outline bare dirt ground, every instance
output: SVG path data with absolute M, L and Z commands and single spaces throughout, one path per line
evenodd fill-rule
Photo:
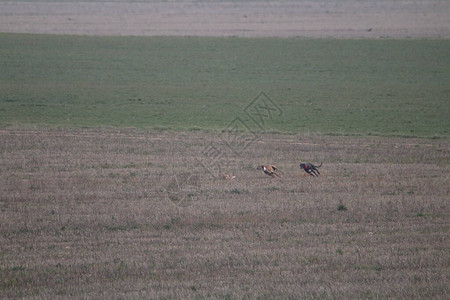
M 156 1 L 134 2 L 123 1 L 105 2 L 80 2 L 76 1 L 58 2 L 36 1 L 31 2 L 21 1 L 0 1 L 0 32 L 90 35 L 177 36 L 219 36 L 264 37 L 359 38 L 378 38 L 382 37 L 395 38 L 450 38 L 450 1 L 393 1 L 385 0 L 363 1 L 348 0 L 338 1 L 326 0 L 322 1 L 176 1 L 160 2 Z

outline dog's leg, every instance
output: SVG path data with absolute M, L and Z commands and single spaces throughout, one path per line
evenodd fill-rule
M 309 175 L 314 176 L 312 177 L 316 177 L 317 176 L 313 173 L 312 169 L 308 169 L 308 171 L 307 171 Z
M 311 170 L 310 168 L 312 175 L 313 173 L 315 177 L 318 177 L 317 170 L 313 165 L 311 168 Z

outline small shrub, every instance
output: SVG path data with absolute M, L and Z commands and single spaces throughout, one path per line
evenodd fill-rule
M 339 204 L 337 208 L 338 211 L 347 211 L 347 207 L 343 204 Z
M 246 210 L 248 211 L 239 211 L 237 214 L 241 216 L 242 216 L 246 215 L 250 213 L 250 211 Z
M 241 194 L 242 192 L 238 189 L 234 188 L 236 189 L 232 189 L 230 192 L 230 193 L 235 194 Z
M 124 165 L 123 168 L 135 168 L 138 166 L 134 163 L 131 163 Z
M 422 213 L 423 212 L 418 212 L 416 215 L 416 217 L 420 217 L 425 218 L 427 217 L 426 214 Z

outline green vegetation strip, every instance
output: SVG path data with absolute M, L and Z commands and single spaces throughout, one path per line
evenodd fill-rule
M 296 133 L 315 132 L 330 134 L 448 137 L 450 129 L 450 40 L 359 40 L 204 38 L 182 37 L 101 37 L 0 34 L 0 127 L 54 126 L 59 127 L 103 127 L 107 126 L 191 130 L 195 129 L 222 130 L 236 117 L 247 118 L 243 110 L 260 92 L 264 92 L 283 111 L 282 115 L 271 120 L 271 130 Z

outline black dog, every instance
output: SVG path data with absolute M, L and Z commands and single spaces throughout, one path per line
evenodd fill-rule
M 301 169 L 302 169 L 310 175 L 317 178 L 320 173 L 317 168 L 321 167 L 322 166 L 322 162 L 319 166 L 316 166 L 310 163 L 303 163 L 299 165 Z

